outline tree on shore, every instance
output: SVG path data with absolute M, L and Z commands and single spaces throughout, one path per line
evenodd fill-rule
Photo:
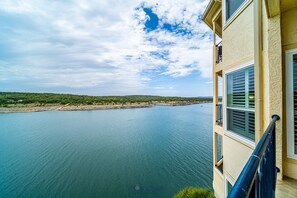
M 172 103 L 189 104 L 198 103 L 204 101 L 212 102 L 212 98 L 208 97 L 172 97 L 158 96 L 142 95 L 120 96 L 94 96 L 80 95 L 64 94 L 42 93 L 34 93 L 12 92 L 0 92 L 0 107 L 10 106 L 29 105 L 33 105 L 40 106 L 40 104 L 45 105 L 50 105 L 54 104 L 63 105 L 67 104 L 72 105 L 98 105 L 103 104 L 107 105 L 122 104 L 138 104 L 145 103 L 149 104 L 158 103 Z

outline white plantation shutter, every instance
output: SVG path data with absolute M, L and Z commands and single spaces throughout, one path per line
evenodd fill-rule
M 232 82 L 232 106 L 241 107 L 245 107 L 245 72 L 243 71 L 239 71 L 241 72 L 236 73 L 231 77 L 233 77 Z
M 239 131 L 245 131 L 245 113 L 246 112 L 237 110 L 229 109 L 228 110 L 229 124 L 228 124 L 231 129 L 232 127 L 232 130 Z
M 254 67 L 251 67 L 248 71 L 249 89 L 248 87 L 249 91 L 248 89 L 249 97 L 249 106 L 250 108 L 254 108 L 255 105 L 254 100 L 255 102 L 254 97 L 254 92 L 255 94 L 254 89 Z
M 254 110 L 254 66 L 234 72 L 227 75 L 227 130 L 231 131 L 253 140 L 255 139 L 255 129 L 254 125 L 255 121 Z
M 248 133 L 252 136 L 254 137 L 255 135 L 255 113 L 253 112 L 249 112 L 248 127 Z

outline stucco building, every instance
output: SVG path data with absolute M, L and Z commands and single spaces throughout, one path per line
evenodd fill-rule
M 276 197 L 297 196 L 297 73 L 297 0 L 211 0 L 203 15 L 203 20 L 213 31 L 213 99 L 214 105 L 213 110 L 214 114 L 213 129 L 214 136 L 213 141 L 214 145 L 213 168 L 213 188 L 217 197 L 227 197 L 229 193 L 261 138 L 265 130 L 271 121 L 271 116 L 276 113 L 281 118 L 276 123 L 275 141 L 276 147 L 276 165 L 279 170 L 277 174 Z M 220 89 L 222 93 L 222 99 L 219 95 Z

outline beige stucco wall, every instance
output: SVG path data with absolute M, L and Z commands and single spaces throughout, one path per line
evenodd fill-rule
M 249 60 L 253 60 L 254 52 L 254 25 L 253 14 L 253 3 L 250 3 L 232 22 L 228 26 L 224 28 L 222 40 L 223 40 L 223 59 L 222 66 L 223 70 L 224 70 L 240 65 L 240 64 Z
M 282 57 L 281 44 L 282 40 L 281 38 L 280 19 L 280 15 L 274 16 L 276 17 L 267 18 L 267 15 L 264 1 L 263 0 L 262 19 L 262 40 L 263 44 L 262 59 L 263 72 L 262 76 L 263 84 L 263 109 L 264 129 L 266 129 L 270 121 L 273 114 L 278 114 L 281 118 L 281 120 L 277 122 L 276 129 L 276 165 L 280 168 L 280 172 L 277 177 L 282 180 L 283 172 L 283 126 L 282 121 L 284 116 L 283 107 L 283 94 L 282 83 L 283 79 L 282 74 Z
M 224 196 L 224 180 L 222 174 L 220 173 L 216 170 L 215 171 L 215 166 L 214 169 L 213 175 L 214 176 L 213 183 L 213 187 L 217 197 L 223 198 Z
M 253 151 L 251 148 L 225 135 L 223 139 L 224 151 L 223 150 L 224 162 L 224 174 L 228 174 L 228 175 L 233 181 L 234 182 L 236 180 L 243 168 Z
M 247 4 L 245 8 L 236 17 L 236 18 L 224 27 L 222 35 L 223 45 L 223 58 L 222 67 L 223 71 L 225 71 L 238 66 L 249 61 L 253 61 L 254 55 L 254 25 L 253 12 L 253 2 Z M 234 182 L 236 180 L 252 152 L 251 148 L 243 144 L 238 139 L 234 138 L 233 139 L 226 135 L 226 132 L 223 139 L 224 151 L 223 150 L 224 161 L 224 174 L 228 175 Z
M 262 5 L 264 5 L 262 8 L 262 55 L 262 59 L 263 77 L 262 75 L 263 81 L 262 80 L 263 90 L 263 101 L 268 101 L 269 99 L 269 90 L 270 92 L 269 85 L 269 81 L 267 80 L 269 77 L 267 74 L 269 73 L 269 69 L 268 52 L 268 21 L 267 14 L 265 6 L 265 2 L 264 0 L 262 1 Z M 263 102 L 263 121 L 264 129 L 270 123 L 271 119 L 271 117 L 269 116 L 264 116 L 266 115 L 270 115 L 270 103 L 266 102 Z
M 233 21 L 228 22 L 223 29 L 222 37 L 223 43 L 223 61 L 220 65 L 221 71 L 225 71 L 238 66 L 249 61 L 253 61 L 254 57 L 254 25 L 253 12 L 253 2 L 249 1 L 247 5 L 233 18 Z M 233 182 L 236 180 L 252 152 L 252 147 L 247 146 L 237 139 L 233 139 L 228 136 L 224 134 L 222 129 L 223 141 L 223 154 L 224 158 L 223 161 L 224 177 L 219 173 L 214 169 L 214 175 L 213 186 L 217 197 L 224 197 L 224 178 L 227 175 Z M 214 86 L 217 86 L 217 83 L 214 83 Z
M 286 79 L 286 75 L 285 77 L 286 71 L 286 63 L 285 54 L 286 50 L 294 49 L 297 48 L 297 7 L 285 11 L 281 13 L 281 17 L 282 45 L 282 53 L 283 59 L 282 63 L 283 67 L 283 78 Z M 283 138 L 283 151 L 284 149 L 283 156 L 284 160 L 283 163 L 284 175 L 292 178 L 297 179 L 297 160 L 287 158 L 286 129 L 286 105 L 285 102 L 283 107 L 284 111 L 284 116 L 283 123 L 284 127 Z M 286 101 L 286 93 L 285 95 L 286 87 L 286 82 L 284 81 L 283 89 L 284 91 L 283 100 Z
M 262 43 L 261 53 L 255 54 L 254 38 L 259 38 L 254 36 L 257 29 L 255 29 L 257 26 L 254 21 L 254 6 L 252 1 L 230 24 L 224 25 L 222 34 L 223 46 L 223 61 L 220 65 L 223 71 L 228 70 L 260 56 L 260 65 L 262 69 L 262 73 L 260 77 L 261 81 L 263 90 L 263 106 L 260 108 L 263 110 L 262 121 L 263 125 L 262 134 L 270 122 L 272 114 L 277 114 L 282 118 L 277 123 L 276 133 L 277 159 L 277 165 L 281 171 L 278 175 L 278 179 L 282 179 L 283 174 L 290 177 L 297 179 L 297 160 L 287 159 L 286 154 L 286 142 L 285 93 L 285 50 L 297 48 L 297 7 L 286 11 L 274 17 L 268 19 L 265 6 L 265 0 L 262 0 L 262 6 L 261 21 L 262 25 L 259 31 L 262 32 L 260 40 Z M 227 175 L 231 180 L 235 181 L 239 175 L 242 169 L 253 151 L 253 147 L 244 144 L 238 139 L 228 135 L 228 133 L 224 133 L 223 142 L 224 147 L 223 152 L 224 175 Z M 213 185 L 218 196 L 223 196 L 224 190 L 224 180 L 214 169 L 214 178 Z M 263 135 L 258 132 L 255 137 Z

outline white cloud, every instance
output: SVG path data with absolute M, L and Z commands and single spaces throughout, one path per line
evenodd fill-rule
M 208 1 L 186 0 L 165 0 L 160 2 L 152 1 L 141 2 L 136 0 L 122 1 L 111 0 L 91 1 L 39 1 L 35 0 L 17 1 L 1 0 L 0 5 L 0 11 L 8 16 L 14 16 L 25 19 L 16 24 L 16 21 L 7 21 L 5 27 L 0 27 L 2 34 L 6 36 L 6 44 L 12 47 L 7 51 L 15 57 L 0 59 L 0 80 L 35 79 L 43 86 L 58 86 L 79 88 L 88 87 L 94 87 L 105 84 L 114 84 L 128 90 L 132 88 L 135 92 L 146 87 L 151 79 L 143 73 L 151 71 L 157 71 L 162 75 L 167 75 L 175 77 L 186 76 L 194 72 L 200 72 L 202 77 L 211 77 L 211 51 L 212 45 L 208 36 L 200 36 L 210 32 L 201 20 L 196 20 L 205 8 Z M 179 28 L 191 31 L 192 36 L 178 34 L 161 29 L 147 33 L 144 29 L 144 22 L 150 19 L 142 9 L 134 9 L 143 4 L 151 9 L 159 16 L 161 25 L 165 23 L 179 24 Z M 151 52 L 167 52 L 166 57 L 153 56 Z M 164 43 L 171 43 L 171 45 L 164 45 Z

